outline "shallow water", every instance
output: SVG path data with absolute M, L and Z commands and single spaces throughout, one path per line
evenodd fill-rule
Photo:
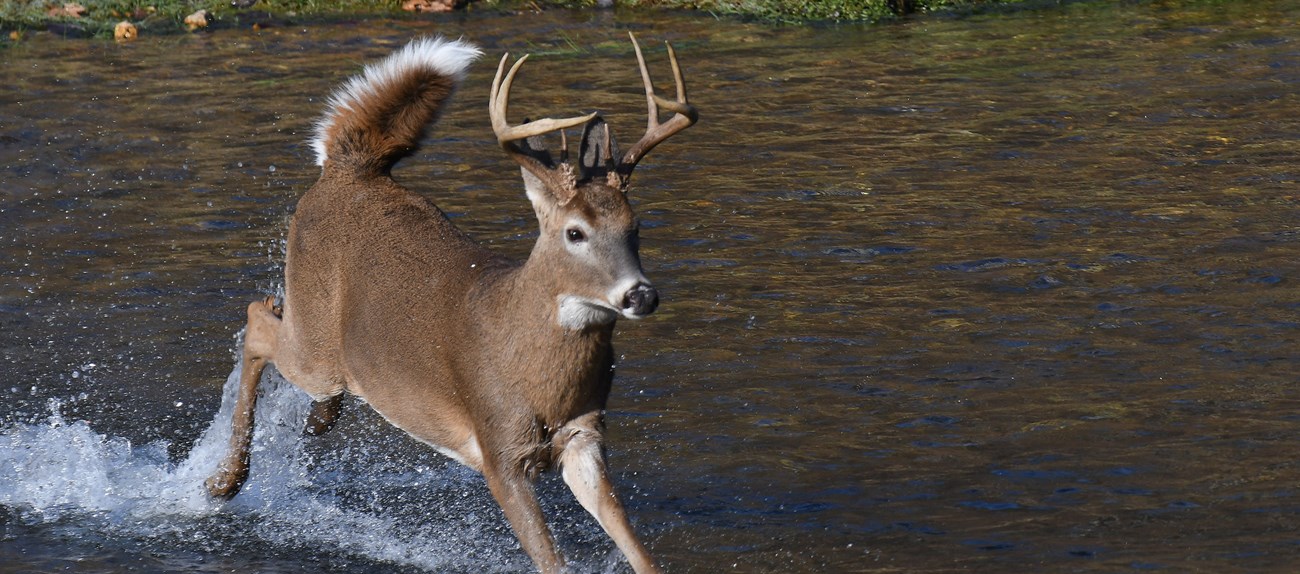
M 601 108 L 624 141 L 635 139 L 645 119 L 624 30 L 678 47 L 702 123 L 655 150 L 638 171 L 633 192 L 644 222 L 642 259 L 666 300 L 654 318 L 619 325 L 620 370 L 610 405 L 610 460 L 632 513 L 652 552 L 673 572 L 1040 571 L 1289 571 L 1300 556 L 1297 257 L 1300 253 L 1300 6 L 1293 2 L 1084 4 L 1006 14 L 926 18 L 880 27 L 774 28 L 695 16 L 566 12 L 223 31 L 118 44 L 32 35 L 0 56 L 0 396 L 0 571 L 526 571 L 529 567 L 480 479 L 392 430 L 364 406 L 352 403 L 334 433 L 308 441 L 297 436 L 306 397 L 286 385 L 267 388 L 250 485 L 229 505 L 195 496 L 228 414 L 218 412 L 245 303 L 278 287 L 280 246 L 295 199 L 317 176 L 305 140 L 325 94 L 347 74 L 418 33 L 464 36 L 487 49 L 427 147 L 398 170 L 399 179 L 435 198 L 468 231 L 507 254 L 526 255 L 535 227 L 511 164 L 495 147 L 484 111 L 493 62 L 502 51 L 534 52 L 513 100 L 516 113 L 559 115 Z M 555 479 L 540 486 L 561 545 L 580 571 L 625 571 L 616 550 Z

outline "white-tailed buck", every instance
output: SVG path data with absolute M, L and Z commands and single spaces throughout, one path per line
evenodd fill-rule
M 461 41 L 418 39 L 367 69 L 335 92 L 312 140 L 323 175 L 299 202 L 288 231 L 284 299 L 279 307 L 272 298 L 250 304 L 243 346 L 244 360 L 229 452 L 205 484 L 212 497 L 232 498 L 247 479 L 258 381 L 267 363 L 316 400 L 305 427 L 308 434 L 324 433 L 335 422 L 345 390 L 363 399 L 395 426 L 482 474 L 526 551 L 543 573 L 564 568 L 531 486 L 536 474 L 556 465 L 581 505 L 595 517 L 639 573 L 659 570 L 631 527 L 606 471 L 602 433 L 613 371 L 612 331 L 617 317 L 641 318 L 655 311 L 659 297 L 642 272 L 638 251 L 638 222 L 625 194 L 633 169 L 650 149 L 696 121 L 672 47 L 668 51 L 676 83 L 676 99 L 656 96 L 640 48 L 633 39 L 649 109 L 648 131 L 621 156 L 606 124 L 596 113 L 567 119 L 544 119 L 513 126 L 506 119 L 511 85 L 526 56 L 506 70 L 508 55 L 502 58 L 492 87 L 489 116 L 500 146 L 521 166 L 525 189 L 539 222 L 540 234 L 527 261 L 513 262 L 474 243 L 432 202 L 394 182 L 389 171 L 398 160 L 413 153 L 479 50 Z M 557 162 L 541 144 L 541 135 L 563 129 L 583 126 L 576 166 L 561 148 Z M 660 123 L 660 109 L 672 114 Z

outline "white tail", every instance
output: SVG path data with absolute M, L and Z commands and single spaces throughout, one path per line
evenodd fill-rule
M 697 121 L 697 113 L 688 102 L 675 54 L 668 48 L 678 90 L 675 101 L 656 96 L 640 50 L 634 40 L 650 114 L 646 135 L 621 157 L 606 123 L 596 114 L 563 120 L 541 120 L 512 128 L 506 120 L 509 91 L 523 58 L 506 74 L 504 57 L 492 89 L 490 116 L 500 145 L 522 166 L 526 192 L 539 220 L 540 235 L 528 260 L 513 262 L 479 246 L 453 225 L 435 204 L 395 183 L 388 174 L 395 162 L 413 152 L 479 50 L 461 41 L 418 40 L 368 68 L 336 93 L 313 141 L 322 177 L 300 200 L 289 229 L 283 307 L 270 298 L 249 305 L 244 345 L 244 362 L 229 452 L 206 486 L 214 497 L 233 497 L 247 478 L 257 384 L 268 362 L 316 400 L 304 430 L 312 435 L 328 431 L 338 415 L 344 390 L 362 398 L 394 425 L 482 474 L 528 554 L 543 572 L 558 572 L 564 567 L 530 484 L 537 473 L 557 465 L 582 506 L 594 515 L 639 573 L 658 570 L 633 530 L 606 471 L 602 433 L 613 370 L 612 331 L 618 316 L 636 319 L 654 312 L 659 297 L 642 272 L 638 252 L 637 221 L 625 194 L 632 169 L 653 146 Z M 556 162 L 535 136 L 583 124 L 579 165 L 569 164 L 565 148 Z M 660 124 L 659 107 L 674 115 Z

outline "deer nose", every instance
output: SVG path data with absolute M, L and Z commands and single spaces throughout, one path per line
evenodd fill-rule
M 646 284 L 639 284 L 625 293 L 622 304 L 625 315 L 638 317 L 648 315 L 654 312 L 659 302 L 658 291 L 651 286 Z

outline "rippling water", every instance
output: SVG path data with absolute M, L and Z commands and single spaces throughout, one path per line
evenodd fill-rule
M 644 110 L 624 30 L 678 47 L 702 123 L 655 150 L 638 171 L 633 193 L 644 222 L 642 259 L 666 301 L 654 318 L 619 326 L 620 371 L 610 403 L 611 464 L 644 539 L 670 571 L 817 572 L 896 571 L 1289 571 L 1300 558 L 1297 363 L 1300 358 L 1300 167 L 1300 4 L 1270 2 L 1085 3 L 1003 14 L 919 18 L 892 26 L 779 28 L 695 16 L 595 12 L 319 25 L 153 38 L 126 45 L 34 35 L 0 53 L 0 474 L 0 572 L 57 571 L 526 571 L 529 567 L 480 479 L 401 435 L 361 404 L 352 404 L 334 433 L 310 440 L 298 436 L 306 398 L 287 384 L 266 391 L 251 484 L 229 505 L 209 503 L 197 490 L 227 419 L 219 408 L 246 302 L 277 287 L 287 215 L 317 174 L 304 141 L 328 91 L 346 75 L 417 34 L 465 35 L 492 56 L 476 65 L 426 149 L 399 168 L 397 178 L 432 197 L 467 230 L 507 254 L 526 256 L 535 227 L 512 164 L 495 148 L 484 109 L 496 54 L 534 52 L 513 102 L 517 113 L 560 115 L 601 108 L 625 142 L 639 137 Z M 582 571 L 625 571 L 616 550 L 556 480 L 540 486 L 561 545 Z

